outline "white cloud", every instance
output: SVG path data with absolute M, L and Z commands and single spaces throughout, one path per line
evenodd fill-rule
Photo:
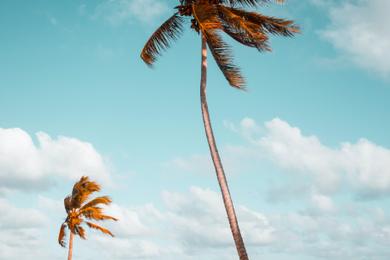
M 19 208 L 14 206 L 8 201 L 4 199 L 0 199 L 0 254 L 0 259 L 26 259 L 30 257 L 35 248 L 40 247 L 40 238 L 39 234 L 47 221 L 47 218 L 39 210 L 31 208 Z M 37 253 L 37 257 L 42 254 Z
M 333 201 L 330 197 L 321 194 L 315 193 L 313 194 L 312 195 L 312 202 L 315 207 L 324 212 L 331 212 L 335 210 L 335 207 Z
M 18 208 L 12 205 L 5 199 L 0 199 L 0 229 L 5 230 L 5 229 L 9 230 L 16 229 L 25 229 L 38 227 L 42 226 L 46 219 L 42 213 L 35 209 L 24 209 Z
M 315 3 L 329 8 L 330 25 L 320 34 L 326 39 L 332 43 L 335 47 L 343 52 L 354 62 L 360 66 L 377 72 L 386 76 L 390 76 L 390 54 L 388 50 L 390 49 L 390 17 L 388 13 L 390 9 L 390 1 L 386 0 L 363 0 L 355 1 L 349 0 L 337 5 L 333 4 L 329 4 L 323 5 L 324 1 L 320 1 L 316 0 Z
M 103 183 L 110 183 L 110 174 L 103 158 L 90 143 L 84 142 L 74 138 L 65 137 L 61 136 L 56 139 L 52 139 L 48 134 L 41 132 L 36 134 L 37 144 L 35 144 L 31 136 L 26 132 L 19 128 L 9 129 L 4 129 L 0 128 L 0 188 L 26 190 L 38 190 L 46 187 L 54 181 L 53 177 L 59 177 L 63 179 L 75 180 L 79 178 L 83 175 L 87 175 Z
M 97 7 L 95 11 L 94 17 L 97 18 L 99 17 L 102 18 L 108 22 L 113 25 L 117 25 L 137 20 L 144 23 L 150 23 L 163 14 L 169 9 L 164 2 L 159 0 L 106 0 Z
M 163 194 L 163 198 L 168 210 L 168 220 L 174 227 L 176 239 L 182 243 L 187 252 L 195 251 L 201 248 L 204 250 L 209 249 L 228 248 L 232 251 L 234 246 L 224 206 L 222 200 L 221 195 L 213 191 L 193 186 L 188 194 L 165 192 Z M 273 229 L 264 215 L 253 211 L 245 207 L 237 207 L 237 212 L 240 222 L 240 227 L 248 245 L 257 246 L 265 245 L 273 241 Z
M 157 259 L 161 260 L 180 259 L 186 260 L 209 259 L 223 259 L 232 260 L 237 258 L 221 198 L 218 192 L 193 186 L 188 192 L 177 192 L 166 191 L 162 192 L 163 205 L 160 210 L 151 204 L 132 207 L 115 204 L 107 209 L 107 213 L 119 217 L 119 222 L 105 222 L 101 224 L 113 231 L 116 237 L 112 238 L 88 229 L 86 241 L 75 239 L 74 255 L 81 259 Z M 267 259 L 350 259 L 363 260 L 369 259 L 386 260 L 390 254 L 390 218 L 383 209 L 354 205 L 342 205 L 335 211 L 335 202 L 329 197 L 313 192 L 312 201 L 319 211 L 313 213 L 311 206 L 306 210 L 282 212 L 259 212 L 241 205 L 236 205 L 241 230 L 251 258 L 260 259 L 267 255 Z M 60 217 L 64 215 L 64 210 L 58 206 L 63 202 L 44 197 L 38 197 L 38 208 L 34 209 L 15 207 L 5 200 L 0 200 L 0 211 L 9 213 L 0 217 L 0 258 L 13 260 L 40 257 L 40 259 L 59 259 L 65 257 L 67 252 L 55 244 L 58 230 Z M 298 255 L 303 258 L 291 258 L 292 255 Z M 351 215 L 351 207 L 356 212 Z
M 359 139 L 356 143 L 342 142 L 336 147 L 331 147 L 323 144 L 318 137 L 311 135 L 304 135 L 300 129 L 292 126 L 282 120 L 277 118 L 270 121 L 261 126 L 250 118 L 244 118 L 238 125 L 225 121 L 225 126 L 234 132 L 241 134 L 249 143 L 245 145 L 224 145 L 220 151 L 226 172 L 236 175 L 246 172 L 254 172 L 265 160 L 277 165 L 286 170 L 285 172 L 297 174 L 301 181 L 296 183 L 299 187 L 289 184 L 289 187 L 270 188 L 272 195 L 269 199 L 274 202 L 287 197 L 299 197 L 304 189 L 309 193 L 313 184 L 319 193 L 328 193 L 352 189 L 355 195 L 367 198 L 384 195 L 390 195 L 390 149 L 383 147 L 363 138 Z M 212 164 L 208 154 L 185 157 L 177 157 L 164 165 L 172 167 L 182 172 L 187 172 L 199 174 L 213 172 Z M 279 192 L 283 190 L 286 196 Z
M 333 192 L 341 189 L 340 183 L 349 188 L 352 187 L 360 196 L 379 195 L 390 194 L 390 149 L 382 147 L 363 138 L 354 143 L 344 142 L 335 148 L 322 144 L 318 137 L 303 135 L 300 129 L 292 126 L 280 119 L 277 118 L 265 123 L 264 127 L 264 134 L 259 137 L 249 139 L 250 143 L 257 147 L 256 153 L 260 153 L 267 157 L 276 164 L 291 172 L 299 173 L 303 176 L 309 176 L 313 178 L 316 186 L 320 192 Z M 249 125 L 241 123 L 241 128 L 250 128 L 254 127 L 258 129 L 259 125 Z M 247 132 L 251 129 L 245 129 L 243 135 L 245 138 Z

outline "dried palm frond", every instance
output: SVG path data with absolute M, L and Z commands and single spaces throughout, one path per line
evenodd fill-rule
M 86 221 L 86 223 L 89 227 L 100 231 L 105 234 L 107 234 L 113 237 L 115 236 L 109 231 L 109 230 L 98 225 L 93 223 L 89 222 Z
M 183 23 L 184 19 L 176 13 L 167 20 L 154 32 L 145 45 L 141 53 L 141 57 L 146 64 L 151 65 L 156 61 L 158 55 L 161 55 L 161 51 L 162 51 L 170 47 L 170 42 L 178 39 L 181 34 L 183 30 Z
M 61 226 L 59 233 L 58 240 L 59 244 L 63 247 L 67 246 L 66 245 L 65 241 L 66 231 L 66 223 L 63 223 Z

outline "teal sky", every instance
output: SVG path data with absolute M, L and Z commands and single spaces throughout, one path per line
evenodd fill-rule
M 74 259 L 234 259 L 234 250 L 223 211 L 220 207 L 217 182 L 210 164 L 199 105 L 200 55 L 200 37 L 188 27 L 184 34 L 158 61 L 152 70 L 138 58 L 143 45 L 159 24 L 169 17 L 177 0 L 98 0 L 36 1 L 1 0 L 0 7 L 0 210 L 8 213 L 0 217 L 0 259 L 64 259 L 67 251 L 56 244 L 57 233 L 65 215 L 61 201 L 71 190 L 74 181 L 85 173 L 103 183 L 103 193 L 112 195 L 115 204 L 111 210 L 121 218 L 120 223 L 107 224 L 119 236 L 110 240 L 90 230 L 88 242 L 76 240 Z M 256 11 L 293 20 L 302 28 L 302 33 L 293 38 L 271 37 L 272 53 L 261 53 L 227 40 L 232 46 L 235 59 L 247 80 L 247 91 L 239 91 L 229 86 L 209 54 L 208 99 L 215 132 L 227 173 L 251 259 L 287 260 L 294 259 L 388 259 L 390 255 L 390 211 L 389 207 L 390 181 L 390 124 L 389 120 L 390 100 L 390 20 L 385 11 L 390 8 L 387 0 L 349 0 L 345 1 L 291 0 L 284 4 L 261 7 Z M 10 238 L 21 242 L 9 244 Z

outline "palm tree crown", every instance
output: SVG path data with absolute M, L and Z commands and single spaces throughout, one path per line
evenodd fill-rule
M 72 194 L 68 196 L 64 199 L 64 205 L 67 215 L 65 222 L 61 226 L 59 234 L 58 241 L 61 246 L 65 247 L 65 242 L 66 228 L 70 229 L 70 232 L 79 236 L 83 239 L 86 239 L 84 227 L 80 226 L 84 223 L 90 228 L 96 229 L 111 236 L 114 236 L 109 230 L 87 220 L 94 220 L 98 221 L 105 220 L 111 220 L 118 221 L 114 217 L 103 214 L 103 210 L 99 205 L 108 205 L 113 201 L 107 196 L 96 197 L 88 202 L 89 197 L 93 192 L 97 192 L 101 189 L 100 185 L 93 181 L 90 181 L 88 177 L 84 176 L 74 184 Z
M 270 0 L 180 0 L 180 5 L 176 6 L 177 11 L 154 32 L 145 45 L 141 53 L 141 57 L 147 65 L 152 65 L 163 50 L 167 49 L 170 45 L 171 41 L 175 40 L 180 36 L 184 29 L 185 16 L 191 18 L 191 28 L 205 36 L 209 48 L 218 66 L 231 86 L 242 89 L 245 85 L 245 81 L 241 74 L 240 69 L 233 63 L 231 51 L 229 45 L 221 38 L 221 32 L 225 33 L 238 42 L 244 45 L 255 48 L 260 51 L 271 51 L 268 42 L 269 38 L 268 34 L 287 36 L 293 36 L 294 33 L 298 33 L 299 29 L 292 21 L 283 19 L 266 16 L 255 12 L 250 12 L 243 9 L 245 7 L 255 7 L 272 1 Z M 285 0 L 274 0 L 279 3 L 283 3 Z

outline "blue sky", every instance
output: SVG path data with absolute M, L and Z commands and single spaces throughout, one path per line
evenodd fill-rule
M 117 236 L 110 240 L 91 230 L 87 241 L 75 241 L 75 259 L 235 259 L 233 246 L 219 196 L 217 183 L 209 159 L 199 106 L 200 52 L 200 37 L 188 28 L 185 33 L 158 61 L 151 70 L 139 58 L 140 51 L 151 33 L 169 16 L 177 2 L 172 0 L 104 0 L 34 1 L 2 0 L 0 7 L 0 212 L 0 247 L 0 259 L 26 259 L 32 256 L 44 259 L 64 259 L 67 252 L 56 243 L 57 233 L 65 215 L 62 200 L 80 176 L 86 174 L 103 183 L 103 193 L 112 195 L 115 204 L 108 211 L 120 218 L 120 223 L 106 223 Z M 386 12 L 390 7 L 387 0 L 349 0 L 345 1 L 291 0 L 283 5 L 271 5 L 259 8 L 259 12 L 296 20 L 303 32 L 295 38 L 271 38 L 273 53 L 260 53 L 227 40 L 232 45 L 236 63 L 241 67 L 248 84 L 246 93 L 229 87 L 213 60 L 209 58 L 208 89 L 209 105 L 215 132 L 222 155 L 245 240 L 252 259 L 288 260 L 297 259 L 388 259 L 390 255 L 390 136 L 389 110 L 390 84 L 390 20 Z

